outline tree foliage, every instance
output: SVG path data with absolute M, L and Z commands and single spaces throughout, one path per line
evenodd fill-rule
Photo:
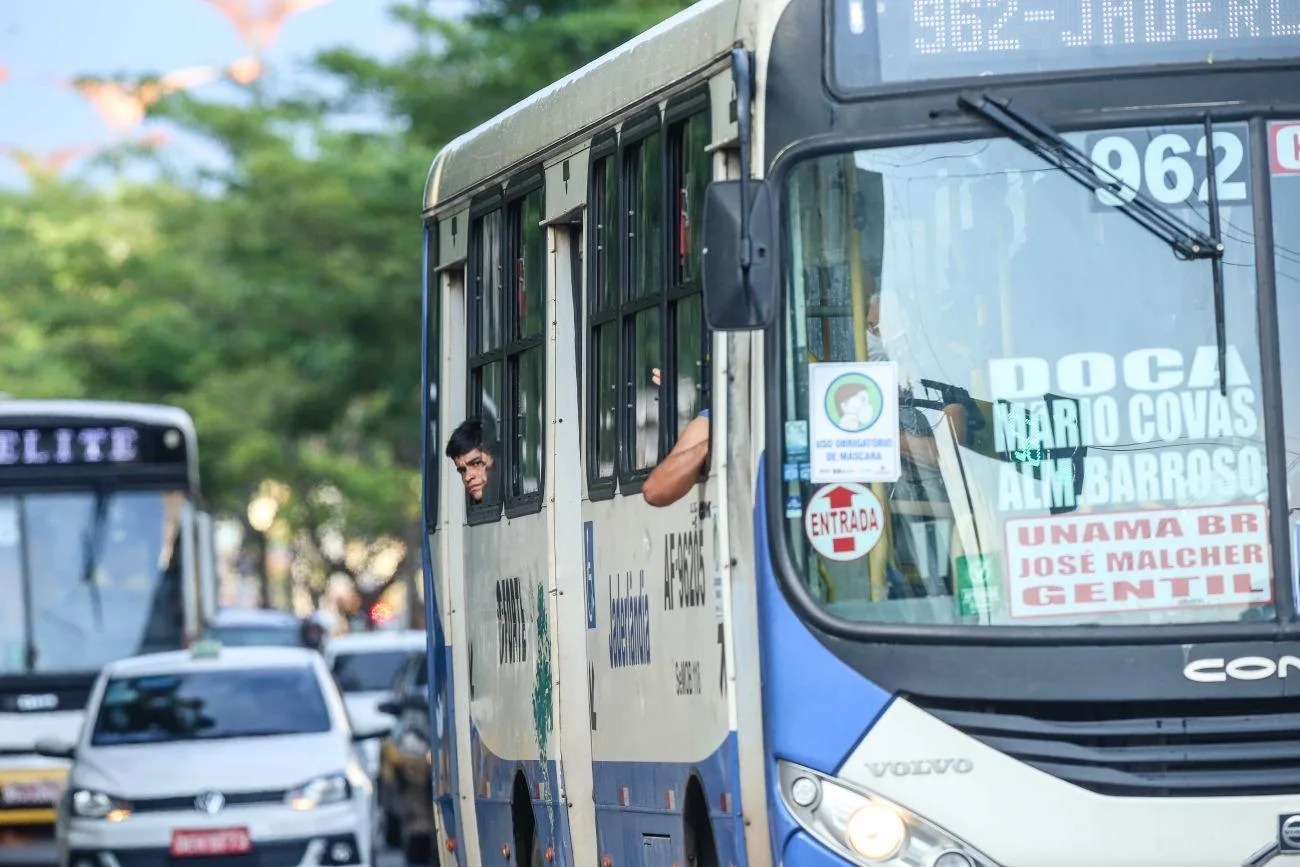
M 481 0 L 463 20 L 436 17 L 419 2 L 396 5 L 392 11 L 412 32 L 415 47 L 389 64 L 347 48 L 325 51 L 315 65 L 346 85 L 341 100 L 308 93 L 272 93 L 263 82 L 247 87 L 235 104 L 171 95 L 151 110 L 219 145 L 229 157 L 226 167 L 189 176 L 169 170 L 150 183 L 120 181 L 107 187 L 41 176 L 27 192 L 0 194 L 0 391 L 16 397 L 91 397 L 176 403 L 192 412 L 198 429 L 206 498 L 221 515 L 244 516 L 250 499 L 273 489 L 278 513 L 271 532 L 293 546 L 307 573 L 303 580 L 319 591 L 332 574 L 360 583 L 366 599 L 419 568 L 420 195 L 427 168 L 440 145 L 687 5 L 667 0 Z M 348 130 L 335 121 L 360 107 L 379 110 L 388 121 L 369 131 Z

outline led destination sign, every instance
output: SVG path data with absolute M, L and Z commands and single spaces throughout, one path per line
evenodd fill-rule
M 46 426 L 24 425 L 0 425 L 0 469 L 98 465 L 119 466 L 159 463 L 172 464 L 185 461 L 184 438 L 178 430 L 124 425 L 96 425 L 92 426 L 58 425 Z
M 830 0 L 834 81 L 840 88 L 851 89 L 897 82 L 1118 67 L 1166 63 L 1196 63 L 1300 57 L 1300 3 L 1295 0 Z

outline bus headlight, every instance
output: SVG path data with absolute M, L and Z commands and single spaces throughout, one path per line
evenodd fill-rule
M 930 867 L 937 864 L 977 867 L 997 867 L 994 863 L 955 837 L 899 805 L 806 768 L 786 762 L 779 762 L 778 767 L 783 799 L 791 813 L 803 828 L 825 845 L 851 861 L 871 867 Z
M 876 862 L 888 860 L 898 853 L 907 841 L 907 827 L 900 815 L 890 807 L 877 803 L 869 803 L 860 807 L 851 814 L 845 828 L 845 837 L 851 848 L 865 859 Z

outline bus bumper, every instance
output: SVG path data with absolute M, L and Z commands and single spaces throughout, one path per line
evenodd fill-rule
M 68 771 L 66 766 L 42 759 L 29 764 L 25 762 L 0 767 L 0 843 L 8 830 L 11 837 L 22 829 L 51 828 L 55 821 L 55 806 L 65 787 Z

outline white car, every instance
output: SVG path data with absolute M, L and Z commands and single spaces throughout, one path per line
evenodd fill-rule
M 391 697 L 395 677 L 404 660 L 414 652 L 423 651 L 426 645 L 426 634 L 421 630 L 401 630 L 340 635 L 332 639 L 325 649 L 325 658 L 343 695 L 352 724 L 359 729 L 376 730 L 393 725 L 394 719 L 379 708 Z M 378 770 L 380 742 L 379 738 L 364 740 L 361 746 L 367 769 L 373 779 Z
M 188 651 L 139 656 L 115 662 L 104 668 L 93 689 L 84 726 L 76 743 L 38 742 L 38 753 L 72 759 L 67 788 L 57 807 L 56 838 L 62 867 L 142 867 L 159 864 L 210 863 L 212 856 L 250 856 L 250 863 L 311 867 L 368 867 L 372 862 L 372 783 L 361 765 L 354 741 L 383 733 L 352 730 L 340 696 L 321 655 L 303 648 L 269 647 L 222 648 L 204 641 Z

